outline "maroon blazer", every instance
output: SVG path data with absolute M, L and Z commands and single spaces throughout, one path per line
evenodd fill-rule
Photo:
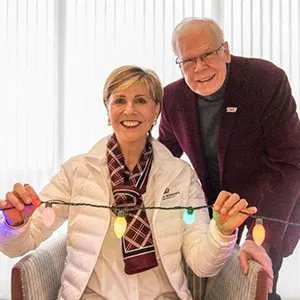
M 220 173 L 220 181 L 223 189 L 233 192 L 237 192 L 241 197 L 246 198 L 250 205 L 256 205 L 258 209 L 257 215 L 275 218 L 290 222 L 300 222 L 300 124 L 296 109 L 296 104 L 291 94 L 291 90 L 286 74 L 272 63 L 260 59 L 246 58 L 232 56 L 230 72 L 224 96 L 224 104 L 219 132 L 218 151 L 218 158 Z M 175 156 L 180 157 L 184 152 L 189 158 L 203 186 L 204 192 L 208 191 L 206 171 L 201 136 L 198 119 L 197 95 L 190 90 L 183 78 L 165 87 L 162 113 L 159 130 L 159 141 L 166 145 Z M 276 222 L 264 221 L 264 225 L 266 229 L 266 242 L 280 251 L 286 256 L 291 254 L 300 237 L 300 228 Z M 254 220 L 249 218 L 248 226 L 252 227 Z

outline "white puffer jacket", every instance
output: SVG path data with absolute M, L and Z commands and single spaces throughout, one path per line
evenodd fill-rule
M 72 300 L 80 299 L 95 265 L 101 249 L 104 237 L 110 222 L 110 210 L 85 206 L 75 206 L 53 205 L 56 212 L 56 221 L 51 229 L 47 229 L 43 223 L 41 214 L 44 207 L 38 208 L 26 224 L 17 228 L 11 228 L 2 220 L 0 227 L 0 251 L 12 257 L 21 255 L 35 248 L 66 220 L 68 220 L 68 231 L 67 254 L 65 266 L 62 276 L 59 299 Z M 191 225 L 185 225 L 182 220 L 183 210 L 154 210 L 151 224 L 153 236 L 156 240 L 158 253 L 170 282 L 180 299 L 192 299 L 187 285 L 187 281 L 181 264 L 182 252 L 189 265 L 198 276 L 212 276 L 219 272 L 225 262 L 233 252 L 236 236 L 222 236 L 218 231 L 213 220 L 209 223 L 209 218 L 206 209 L 196 210 L 196 221 Z M 62 166 L 61 170 L 41 192 L 41 197 L 43 201 L 58 199 L 68 202 L 75 203 L 84 202 L 99 205 L 109 205 L 112 195 L 109 171 L 107 166 L 106 149 L 108 138 L 104 138 L 97 143 L 87 154 L 74 157 L 68 161 Z M 161 144 L 153 139 L 154 158 L 147 186 L 147 191 L 143 196 L 146 202 L 158 206 L 196 206 L 205 205 L 204 195 L 194 172 L 187 163 L 175 157 Z

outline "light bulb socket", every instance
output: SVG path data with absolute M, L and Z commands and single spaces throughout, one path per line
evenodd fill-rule
M 264 224 L 263 223 L 263 219 L 261 218 L 256 218 L 256 220 L 255 224 L 260 225 Z
M 190 207 L 188 208 L 187 209 L 187 213 L 191 215 L 194 213 L 194 209 Z
M 49 207 L 52 208 L 52 203 L 50 202 L 46 202 L 45 207 L 45 208 Z
M 123 209 L 121 209 L 119 210 L 117 215 L 119 216 L 117 217 L 125 217 L 125 213 Z

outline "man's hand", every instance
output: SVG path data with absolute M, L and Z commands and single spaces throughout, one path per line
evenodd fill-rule
M 267 273 L 268 279 L 268 289 L 269 293 L 272 293 L 273 283 L 273 273 L 272 264 L 271 260 L 266 251 L 262 246 L 257 246 L 254 241 L 250 240 L 246 240 L 244 244 L 241 247 L 238 255 L 242 270 L 245 275 L 247 275 L 249 267 L 248 262 L 249 260 L 253 260 L 257 262 L 263 266 Z

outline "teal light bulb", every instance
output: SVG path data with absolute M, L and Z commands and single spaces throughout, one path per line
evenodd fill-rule
M 195 213 L 193 209 L 189 209 L 185 210 L 185 211 L 183 215 L 183 219 L 184 223 L 188 225 L 192 224 L 195 220 Z

